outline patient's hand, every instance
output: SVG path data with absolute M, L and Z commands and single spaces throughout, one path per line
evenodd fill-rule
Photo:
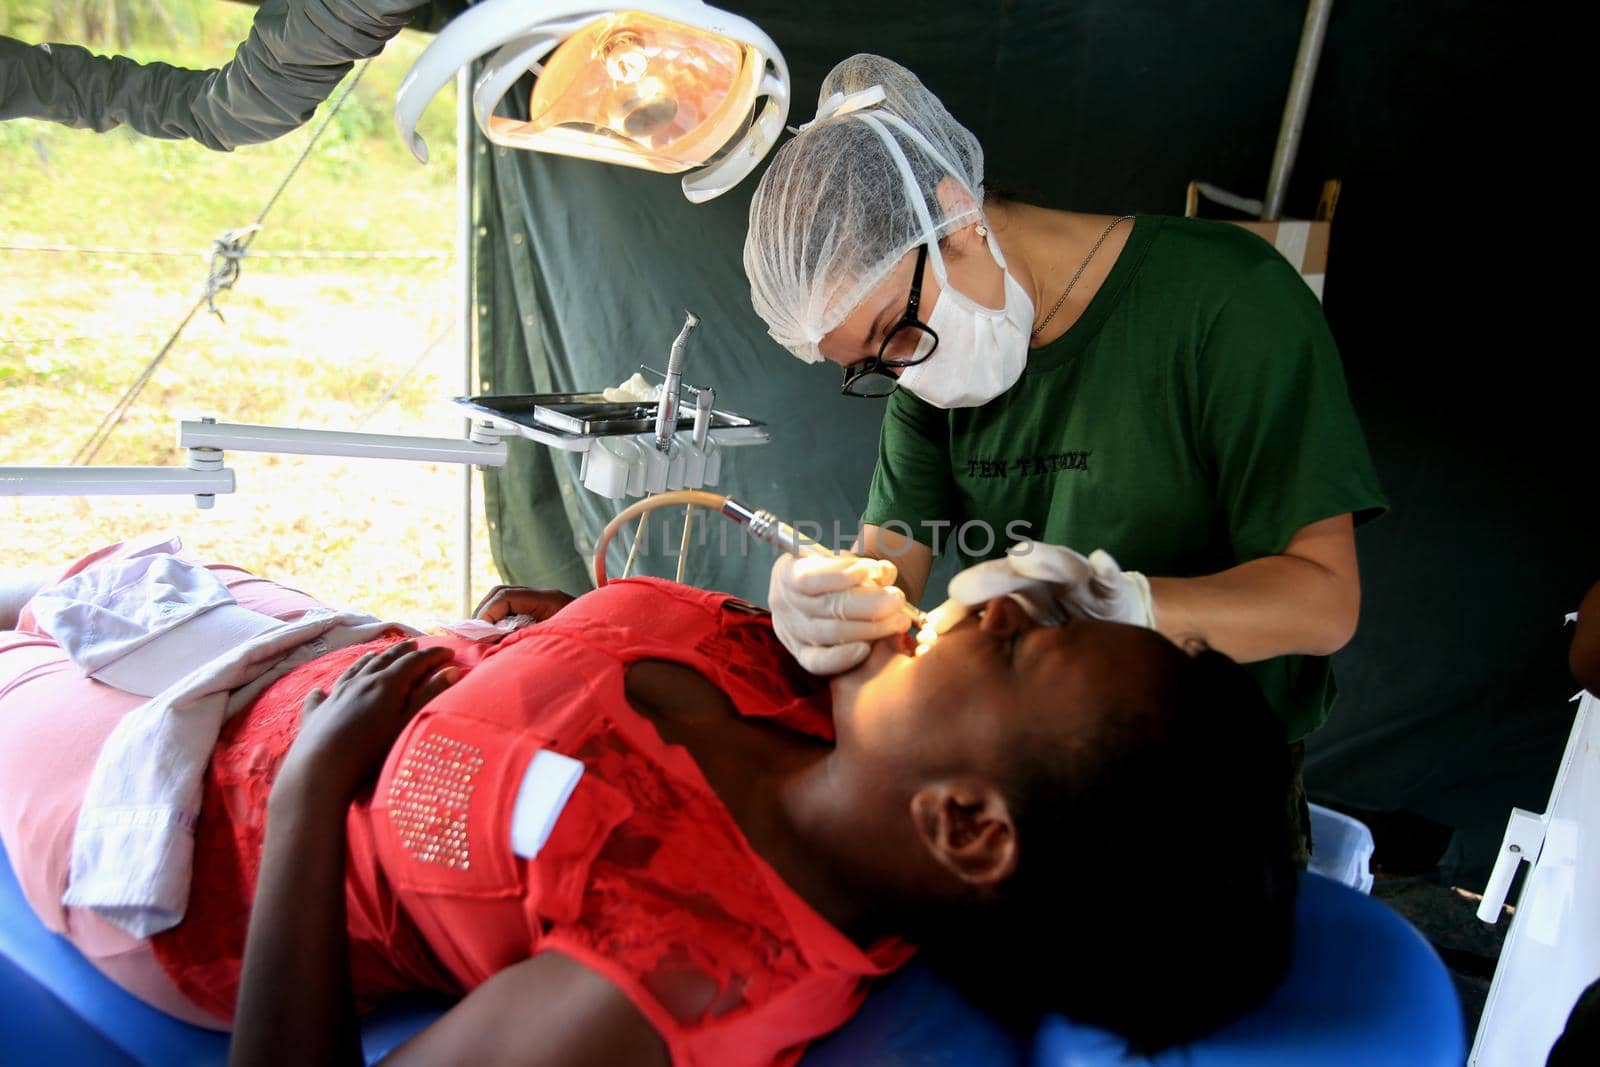
M 307 695 L 302 710 L 302 726 L 280 769 L 274 794 L 281 788 L 345 806 L 375 774 L 401 731 L 427 702 L 453 683 L 459 672 L 446 666 L 453 652 L 446 646 L 417 651 L 415 640 L 407 640 L 359 658 L 337 679 L 330 696 L 317 689 Z
M 510 615 L 528 615 L 541 622 L 547 619 L 576 598 L 570 594 L 557 590 L 537 590 L 524 587 L 500 585 L 494 588 L 486 595 L 473 613 L 473 617 L 493 624 Z

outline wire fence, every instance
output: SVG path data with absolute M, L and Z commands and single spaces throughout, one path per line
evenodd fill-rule
M 70 335 L 51 337 L 0 337 L 0 346 L 21 345 L 47 345 L 88 342 L 93 341 L 100 343 L 118 343 L 132 341 L 141 341 L 164 336 L 159 333 L 137 333 L 118 335 Z
M 250 258 L 269 258 L 311 260 L 437 260 L 451 258 L 455 253 L 450 250 L 393 251 L 378 250 L 372 251 L 344 250 L 256 251 L 249 252 Z M 0 252 L 44 253 L 164 257 L 205 257 L 210 255 L 210 248 L 171 249 L 143 249 L 106 246 L 81 246 L 60 244 L 16 245 L 0 245 Z

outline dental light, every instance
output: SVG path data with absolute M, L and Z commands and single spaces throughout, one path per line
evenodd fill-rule
M 697 204 L 721 195 L 745 177 L 774 145 L 784 126 L 789 104 L 789 73 L 778 47 L 753 23 L 695 0 L 637 0 L 620 9 L 590 0 L 488 0 L 463 12 L 440 33 L 419 58 L 397 92 L 395 118 L 400 135 L 420 161 L 427 161 L 427 147 L 415 131 L 424 108 L 461 66 L 487 56 L 472 89 L 472 109 L 487 139 L 498 145 L 579 157 L 666 173 L 681 173 L 684 196 Z M 536 75 L 525 121 L 494 114 L 505 94 L 529 70 Z

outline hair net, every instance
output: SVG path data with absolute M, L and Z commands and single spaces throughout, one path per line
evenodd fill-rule
M 807 363 L 822 359 L 816 343 L 843 320 L 908 250 L 933 241 L 982 216 L 983 152 L 977 140 L 909 70 L 883 57 L 861 54 L 842 61 L 823 80 L 816 117 L 778 151 L 759 184 L 751 204 L 743 259 L 754 306 L 774 339 Z M 952 177 L 970 194 L 946 210 L 935 191 L 940 179 Z

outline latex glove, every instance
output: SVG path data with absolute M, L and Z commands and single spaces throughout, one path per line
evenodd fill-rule
M 859 664 L 869 655 L 872 641 L 906 631 L 909 623 L 903 609 L 905 594 L 892 584 L 898 573 L 892 562 L 841 554 L 831 557 L 781 555 L 773 566 L 769 586 L 769 604 L 777 637 L 805 670 L 818 675 L 835 675 Z
M 951 578 L 948 596 L 973 608 L 997 596 L 1010 595 L 1041 625 L 1059 624 L 1069 617 L 1098 619 L 1154 628 L 1153 607 L 1147 578 L 1137 571 L 1123 571 L 1109 553 L 1099 549 L 1086 557 L 1067 547 L 1025 540 L 1013 546 L 1004 557 L 976 565 Z

